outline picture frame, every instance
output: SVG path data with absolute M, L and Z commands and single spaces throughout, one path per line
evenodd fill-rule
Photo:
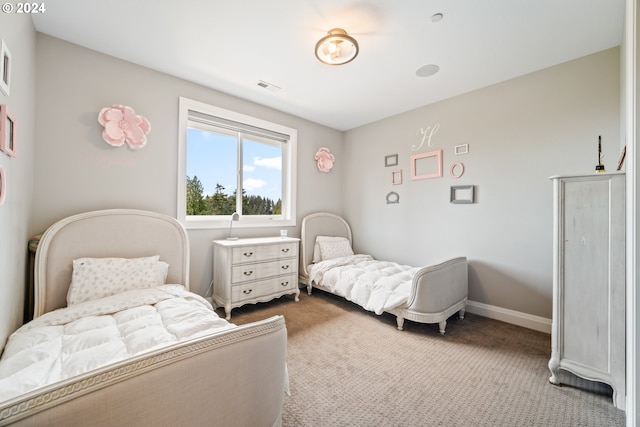
M 395 192 L 389 192 L 386 196 L 386 203 L 389 204 L 399 204 L 399 194 Z
M 1 92 L 8 96 L 10 95 L 11 73 L 11 67 L 12 63 L 11 58 L 11 54 L 7 45 L 3 38 L 0 43 L 0 92 Z
M 459 178 L 463 175 L 464 171 L 464 165 L 460 162 L 456 162 L 451 165 L 450 169 L 450 173 L 453 178 Z
M 442 177 L 442 150 L 436 150 L 411 156 L 411 180 L 417 180 L 428 179 Z
M 6 179 L 4 167 L 0 164 L 0 205 L 1 207 L 4 203 L 6 195 Z
M 385 167 L 397 166 L 398 164 L 398 154 L 392 154 L 394 155 L 389 155 L 385 156 Z
M 469 145 L 467 144 L 461 144 L 463 145 L 458 145 L 454 147 L 454 151 L 455 155 L 459 155 L 466 154 L 469 152 Z
M 465 185 L 463 186 L 451 186 L 450 191 L 450 202 L 454 204 L 470 204 L 475 202 L 475 185 Z
M 396 170 L 392 171 L 392 185 L 398 185 L 402 184 L 402 170 Z
M 9 110 L 7 104 L 2 104 L 0 107 L 0 151 L 1 151 L 12 157 L 16 157 L 16 148 L 17 140 L 16 136 L 17 130 L 17 124 L 16 119 Z

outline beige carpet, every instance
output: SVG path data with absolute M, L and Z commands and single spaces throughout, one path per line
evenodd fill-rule
M 611 389 L 605 385 L 582 380 L 567 373 L 561 377 L 571 385 L 553 386 L 548 381 L 549 373 L 547 365 L 550 355 L 550 335 L 470 314 L 463 320 L 451 317 L 444 337 L 438 333 L 437 325 L 424 325 L 406 321 L 404 331 L 397 331 L 394 317 L 390 315 L 376 316 L 340 298 L 316 290 L 311 297 L 303 291 L 297 304 L 290 295 L 271 302 L 233 309 L 232 322 L 240 324 L 278 314 L 285 315 L 288 331 L 288 364 L 292 394 L 284 399 L 283 426 L 625 426 L 625 414 L 612 405 Z

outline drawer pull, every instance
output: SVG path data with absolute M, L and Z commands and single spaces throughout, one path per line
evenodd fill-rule
M 288 270 L 290 267 L 290 265 L 282 265 L 281 268 L 283 270 Z
M 242 254 L 246 257 L 250 257 L 253 256 L 253 252 L 245 252 Z
M 287 282 L 281 282 L 281 286 L 285 287 L 289 285 L 289 284 L 288 280 Z
M 284 253 L 288 253 L 290 250 L 290 248 L 284 248 L 280 250 Z
M 250 276 L 254 273 L 253 272 L 252 270 L 248 271 L 244 271 L 243 274 L 246 276 Z
M 249 295 L 252 291 L 252 289 L 246 289 L 242 291 L 244 293 L 242 294 Z

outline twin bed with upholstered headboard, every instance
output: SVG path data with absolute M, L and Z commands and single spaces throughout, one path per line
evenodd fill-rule
M 308 215 L 302 220 L 300 282 L 307 285 L 309 295 L 314 287 L 346 298 L 377 314 L 388 312 L 396 316 L 398 329 L 403 330 L 404 319 L 424 323 L 438 323 L 440 333 L 444 334 L 448 318 L 457 312 L 463 318 L 467 301 L 468 287 L 467 261 L 465 257 L 458 257 L 436 264 L 419 268 L 374 259 L 370 255 L 354 254 L 352 248 L 352 234 L 348 223 L 342 218 L 334 214 L 321 212 Z
M 219 317 L 205 299 L 189 291 L 189 247 L 186 231 L 174 218 L 147 211 L 117 209 L 78 214 L 57 222 L 43 234 L 36 254 L 34 320 L 24 325 L 9 338 L 0 360 L 0 425 L 111 426 L 115 425 L 192 426 L 209 425 L 276 426 L 281 424 L 281 413 L 286 383 L 286 350 L 287 334 L 284 317 L 278 316 L 238 327 Z

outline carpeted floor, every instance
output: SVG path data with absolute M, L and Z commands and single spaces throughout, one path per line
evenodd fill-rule
M 449 320 L 446 335 L 441 336 L 436 325 L 425 325 L 407 321 L 404 331 L 397 331 L 394 317 L 386 314 L 378 316 L 340 298 L 315 290 L 311 297 L 303 291 L 297 304 L 290 295 L 267 303 L 240 307 L 232 311 L 232 322 L 242 324 L 277 314 L 285 315 L 288 332 L 288 366 L 290 378 L 291 396 L 286 396 L 283 411 L 283 426 L 600 426 L 625 426 L 625 414 L 613 406 L 610 386 L 589 382 L 563 372 L 561 378 L 569 384 L 558 387 L 550 384 L 547 365 L 550 355 L 550 335 L 470 314 L 460 321 L 455 315 Z

